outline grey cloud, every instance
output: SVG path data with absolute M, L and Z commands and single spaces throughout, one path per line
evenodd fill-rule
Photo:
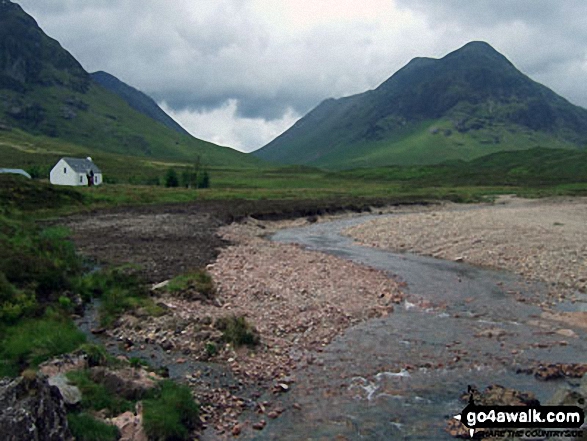
M 17 0 L 51 36 L 58 39 L 89 71 L 105 70 L 177 111 L 208 111 L 222 107 L 229 100 L 235 100 L 237 117 L 278 120 L 290 109 L 302 115 L 325 98 L 353 94 L 375 87 L 415 56 L 441 56 L 472 39 L 484 39 L 492 44 L 526 73 L 569 97 L 575 103 L 587 105 L 587 92 L 583 92 L 587 74 L 581 64 L 585 59 L 587 32 L 582 22 L 587 12 L 587 4 L 582 0 L 553 1 L 549 0 L 395 0 L 396 4 L 413 11 L 416 17 L 425 17 L 425 25 L 415 25 L 399 35 L 388 34 L 389 30 L 358 22 L 333 23 L 291 35 L 284 33 L 277 35 L 262 22 L 252 9 L 250 0 L 48 0 Z M 566 73 L 560 66 L 569 66 Z
M 172 109 L 208 110 L 222 106 L 230 98 L 238 101 L 237 115 L 249 118 L 279 119 L 290 108 L 302 115 L 326 97 L 355 93 L 377 85 L 393 72 L 386 68 L 387 48 L 378 48 L 370 28 L 360 25 L 333 25 L 291 37 L 274 35 L 255 17 L 247 0 L 177 0 L 172 3 L 159 0 L 83 0 L 51 0 L 45 3 L 34 0 L 20 0 L 23 7 L 38 19 L 42 27 L 61 42 L 89 71 L 104 70 L 161 101 L 165 101 Z

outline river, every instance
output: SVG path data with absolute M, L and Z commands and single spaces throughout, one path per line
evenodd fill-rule
M 538 321 L 541 310 L 523 299 L 545 298 L 547 290 L 543 284 L 527 282 L 512 274 L 473 267 L 466 264 L 407 254 L 401 254 L 358 245 L 340 233 L 346 228 L 371 219 L 367 216 L 278 231 L 273 237 L 274 241 L 299 244 L 309 249 L 331 254 L 387 272 L 390 276 L 406 283 L 407 300 L 386 318 L 371 320 L 349 329 L 318 354 L 313 365 L 297 374 L 296 385 L 284 400 L 288 404 L 299 403 L 299 410 L 290 410 L 269 424 L 255 439 L 262 440 L 390 440 L 435 440 L 452 439 L 444 430 L 447 420 L 461 411 L 465 404 L 459 398 L 471 384 L 482 389 L 493 384 L 533 392 L 543 403 L 562 385 L 577 386 L 564 380 L 538 381 L 531 375 L 517 372 L 522 368 L 543 363 L 566 362 L 584 362 L 587 347 L 584 331 L 575 329 L 580 338 L 568 338 L 528 323 Z

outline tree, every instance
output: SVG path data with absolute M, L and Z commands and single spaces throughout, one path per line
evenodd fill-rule
M 169 168 L 165 176 L 165 186 L 169 188 L 172 187 L 178 187 L 179 185 L 179 181 L 177 173 L 176 173 L 175 169 L 171 168 Z
M 210 186 L 210 181 L 208 172 L 205 170 L 204 170 L 198 183 L 198 188 L 209 188 Z

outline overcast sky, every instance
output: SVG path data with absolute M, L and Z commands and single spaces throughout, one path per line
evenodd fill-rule
M 473 40 L 486 40 L 526 74 L 549 87 L 575 104 L 587 107 L 587 2 L 581 0 L 178 0 L 16 0 L 45 30 L 75 56 L 88 71 L 104 70 L 153 97 L 173 117 L 196 137 L 245 151 L 259 148 L 281 133 L 325 98 L 346 96 L 375 88 L 414 57 L 423 56 L 439 58 Z

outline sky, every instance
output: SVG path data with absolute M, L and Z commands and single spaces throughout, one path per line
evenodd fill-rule
M 248 152 L 265 145 L 326 98 L 347 96 L 375 88 L 412 59 L 419 56 L 439 58 L 473 40 L 485 40 L 528 76 L 552 89 L 576 105 L 587 107 L 587 25 L 587 2 L 582 0 L 197 0 L 16 0 L 39 24 L 47 34 L 56 39 L 90 72 L 103 70 L 146 93 L 195 137 Z

